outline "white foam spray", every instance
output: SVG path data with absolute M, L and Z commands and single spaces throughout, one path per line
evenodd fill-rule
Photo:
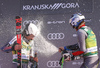
M 43 22 L 39 22 L 37 25 L 40 31 L 40 34 L 36 37 L 34 39 L 36 48 L 35 46 L 35 51 L 36 49 L 39 53 L 40 51 L 40 54 L 50 57 L 48 56 L 51 56 L 56 53 L 58 52 L 58 48 L 54 45 L 48 41 L 42 36 L 41 31 L 41 30 L 43 26 Z

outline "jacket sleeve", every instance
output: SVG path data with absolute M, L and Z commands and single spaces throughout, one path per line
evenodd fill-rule
M 80 29 L 79 29 L 77 33 L 78 35 L 78 42 L 79 50 L 78 51 L 71 53 L 75 56 L 79 56 L 78 55 L 84 54 L 84 53 L 86 50 L 85 39 L 87 38 L 87 34 L 84 30 Z M 73 45 L 75 46 L 77 44 Z M 74 48 L 75 48 L 76 47 L 74 47 Z
M 9 53 L 10 52 L 15 49 L 14 48 L 14 47 L 17 43 L 16 44 L 17 37 L 15 35 L 15 37 L 11 39 L 8 43 L 1 48 L 2 51 L 5 52 Z
M 64 49 L 64 50 L 68 51 L 72 51 L 72 55 L 75 56 L 77 56 L 83 54 L 84 52 L 80 50 L 78 42 L 77 44 L 74 44 L 69 46 L 65 46 Z
M 79 29 L 77 33 L 78 35 L 78 41 L 80 46 L 80 50 L 84 52 L 86 51 L 86 47 L 85 42 L 86 44 L 85 39 L 87 38 L 87 34 L 84 30 L 80 29 Z

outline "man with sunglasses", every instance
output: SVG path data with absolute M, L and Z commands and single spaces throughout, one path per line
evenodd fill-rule
M 99 59 L 98 55 L 97 42 L 96 37 L 94 33 L 91 28 L 85 25 L 85 20 L 84 22 L 85 16 L 79 13 L 75 14 L 73 14 L 69 21 L 70 25 L 77 31 L 78 39 L 79 43 L 78 41 L 78 44 L 74 44 L 73 46 L 74 46 L 78 45 L 80 48 L 80 50 L 78 51 L 67 54 L 66 54 L 68 58 L 67 57 L 66 61 L 75 60 L 77 57 L 77 55 L 79 60 L 79 55 L 81 59 L 81 56 L 84 60 L 82 66 L 79 68 L 97 68 L 98 67 Z M 59 52 L 61 52 L 63 50 L 68 50 L 68 46 L 64 46 L 66 47 L 61 47 L 59 48 Z

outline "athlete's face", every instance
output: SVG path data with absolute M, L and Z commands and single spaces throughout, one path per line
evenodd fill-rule
M 25 36 L 27 40 L 33 40 L 34 39 L 34 35 L 33 34 L 29 34 L 31 35 Z

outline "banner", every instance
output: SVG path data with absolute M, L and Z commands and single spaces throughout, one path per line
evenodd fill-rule
M 58 14 L 71 13 L 80 12 L 91 13 L 93 10 L 93 0 L 21 0 L 21 13 L 22 15 L 26 15 L 29 14 L 27 15 L 36 14 Z

